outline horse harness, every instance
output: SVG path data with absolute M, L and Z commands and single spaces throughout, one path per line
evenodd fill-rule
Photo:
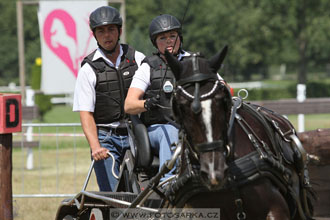
M 235 201 L 237 212 L 237 220 L 246 219 L 246 215 L 243 209 L 243 203 L 239 191 L 239 187 L 255 180 L 261 177 L 267 177 L 279 188 L 282 194 L 292 202 L 292 207 L 296 207 L 301 219 L 306 219 L 305 212 L 310 217 L 306 194 L 306 190 L 310 189 L 309 178 L 306 170 L 307 156 L 299 140 L 296 139 L 296 133 L 293 127 L 286 119 L 272 111 L 260 106 L 243 102 L 241 98 L 237 97 L 233 97 L 233 105 L 231 117 L 229 121 L 228 135 L 230 148 L 234 147 L 233 140 L 233 132 L 234 122 L 235 120 L 247 136 L 255 149 L 256 150 L 242 157 L 232 161 L 228 165 L 227 185 L 224 187 L 232 189 L 236 197 Z M 238 111 L 241 107 L 241 111 L 246 111 L 258 121 L 262 124 L 270 141 L 271 146 L 268 146 L 265 141 L 260 139 L 254 130 Z M 296 192 L 292 180 L 292 172 L 286 165 L 294 165 L 299 177 L 303 192 L 299 196 Z M 294 217 L 296 209 L 289 210 Z M 229 156 L 233 159 L 233 153 Z M 292 143 L 297 146 L 292 147 Z
M 228 159 L 227 178 L 225 188 L 232 189 L 236 198 L 235 202 L 238 220 L 246 219 L 246 214 L 243 208 L 243 201 L 239 192 L 239 187 L 245 184 L 253 181 L 261 177 L 267 177 L 277 186 L 285 197 L 291 199 L 294 208 L 296 206 L 301 219 L 305 219 L 311 216 L 309 212 L 307 201 L 306 191 L 310 189 L 309 180 L 305 172 L 307 159 L 307 156 L 296 136 L 293 126 L 280 116 L 269 110 L 263 107 L 243 102 L 241 97 L 234 97 L 232 100 L 233 104 L 228 124 L 227 139 L 208 143 L 208 142 L 200 144 L 194 147 L 198 152 L 219 150 L 224 153 L 228 148 L 227 155 Z M 220 88 L 219 84 L 223 86 L 216 74 L 200 74 L 197 59 L 198 54 L 193 54 L 192 59 L 194 74 L 187 78 L 177 81 L 177 91 L 174 95 L 179 91 L 187 99 L 191 101 L 191 109 L 194 114 L 201 113 L 201 101 L 210 97 Z M 168 191 L 166 192 L 166 196 L 172 203 L 171 195 L 175 194 L 189 179 L 198 179 L 200 174 L 197 167 L 190 161 L 189 152 L 185 151 L 184 154 L 188 167 L 184 174 L 171 184 Z M 235 120 L 247 136 L 255 150 L 240 158 L 234 159 L 234 130 Z M 251 115 L 255 120 L 259 121 L 264 128 L 270 142 L 270 146 L 256 134 L 254 130 L 242 116 L 240 111 L 245 111 Z M 299 183 L 303 192 L 301 196 L 295 191 L 292 180 L 292 172 L 284 165 L 294 165 L 300 178 Z M 200 95 L 200 82 L 213 81 L 214 85 L 210 92 Z M 192 95 L 185 90 L 186 86 L 194 84 L 194 93 Z M 192 149 L 188 141 L 185 134 L 182 134 L 183 144 L 187 144 L 188 148 Z M 296 147 L 288 147 L 293 141 Z M 296 210 L 290 210 L 292 216 L 294 216 Z M 198 157 L 195 152 L 193 155 L 195 159 Z M 293 149 L 288 151 L 287 149 Z
M 280 190 L 283 195 L 292 203 L 290 207 L 296 207 L 301 219 L 306 219 L 305 213 L 310 216 L 307 202 L 306 191 L 310 189 L 309 179 L 305 172 L 306 166 L 306 154 L 299 145 L 294 138 L 296 134 L 292 125 L 280 115 L 263 107 L 248 103 L 243 102 L 241 98 L 233 97 L 233 105 L 231 115 L 228 125 L 228 141 L 227 145 L 222 141 L 201 144 L 195 147 L 199 152 L 217 150 L 223 152 L 227 149 L 232 149 L 227 151 L 227 156 L 233 158 L 233 136 L 232 134 L 235 120 L 249 139 L 255 149 L 256 150 L 242 157 L 232 161 L 228 164 L 227 177 L 225 188 L 232 190 L 236 198 L 235 202 L 237 213 L 237 219 L 240 220 L 246 219 L 246 214 L 243 208 L 243 202 L 238 188 L 257 179 L 263 177 L 270 179 Z M 189 179 L 195 180 L 200 178 L 200 173 L 197 166 L 192 163 L 189 158 L 189 150 L 183 152 L 187 165 L 187 169 L 183 175 L 171 184 L 168 190 L 165 194 L 169 201 L 173 202 L 174 198 L 173 196 L 180 188 L 184 186 Z M 250 125 L 237 111 L 241 108 L 249 113 L 264 126 L 269 137 L 272 149 L 262 140 L 258 136 Z M 292 181 L 292 171 L 285 166 L 294 164 L 298 172 L 303 191 L 300 196 L 295 191 Z M 186 144 L 192 153 L 193 151 L 183 131 L 180 136 L 182 143 Z M 296 210 L 293 208 L 290 211 L 293 217 L 295 214 Z M 293 141 L 297 147 L 288 147 Z M 197 155 L 193 154 L 194 158 L 197 159 Z M 206 190 L 201 187 L 200 190 Z M 287 149 L 293 149 L 288 151 Z

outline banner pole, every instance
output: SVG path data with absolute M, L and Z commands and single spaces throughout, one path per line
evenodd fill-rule
M 23 19 L 23 4 L 20 0 L 16 2 L 17 24 L 18 43 L 19 67 L 19 77 L 22 102 L 23 105 L 25 105 L 25 64 L 24 45 L 24 38 Z

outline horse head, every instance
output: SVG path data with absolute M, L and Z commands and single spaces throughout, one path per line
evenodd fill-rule
M 227 167 L 226 162 L 226 154 L 228 154 L 228 150 L 227 146 L 228 142 L 227 129 L 232 104 L 230 91 L 225 84 L 219 77 L 217 73 L 227 52 L 227 45 L 224 49 L 208 60 L 198 53 L 194 53 L 188 58 L 180 62 L 168 52 L 164 53 L 171 69 L 176 79 L 176 91 L 173 97 L 173 112 L 176 119 L 181 125 L 186 135 L 191 150 L 197 155 L 199 161 L 202 180 L 209 189 L 219 189 L 223 185 L 224 174 Z

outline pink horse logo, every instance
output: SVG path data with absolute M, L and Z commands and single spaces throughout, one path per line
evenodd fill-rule
M 81 57 L 84 57 L 86 54 L 79 56 L 78 51 L 78 45 L 76 23 L 72 17 L 69 13 L 65 11 L 60 9 L 56 9 L 49 13 L 44 23 L 43 31 L 43 35 L 46 43 L 51 50 L 67 65 L 76 78 L 77 77 L 79 66 L 79 62 L 81 61 Z M 90 40 L 92 35 L 89 36 L 88 43 Z M 86 47 L 88 47 L 87 43 Z

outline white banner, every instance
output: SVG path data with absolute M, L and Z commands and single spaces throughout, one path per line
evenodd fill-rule
M 73 93 L 76 79 L 81 62 L 84 57 L 90 53 L 97 47 L 96 42 L 89 27 L 89 16 L 92 11 L 101 6 L 108 5 L 106 0 L 101 1 L 40 1 L 38 13 L 40 32 L 42 55 L 42 71 L 41 90 L 46 94 L 56 94 Z

